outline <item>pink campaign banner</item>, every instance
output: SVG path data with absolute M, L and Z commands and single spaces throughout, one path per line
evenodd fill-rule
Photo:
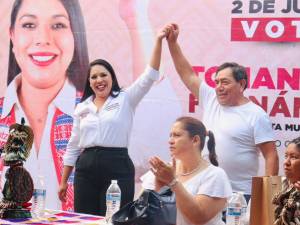
M 276 42 L 300 42 L 300 18 L 232 18 L 232 26 L 231 41 L 255 41 Z
M 46 208 L 61 209 L 62 205 L 58 199 L 57 192 L 62 166 L 61 159 L 71 133 L 73 110 L 79 99 L 87 74 L 79 71 L 84 71 L 88 62 L 98 58 L 104 58 L 112 64 L 122 87 L 126 87 L 134 81 L 147 65 L 157 30 L 170 22 L 178 23 L 180 29 L 179 42 L 183 51 L 195 70 L 210 86 L 214 87 L 214 77 L 217 66 L 225 62 L 236 62 L 247 67 L 249 78 L 248 88 L 244 94 L 264 109 L 271 118 L 276 136 L 276 143 L 280 159 L 280 173 L 282 174 L 283 151 L 291 139 L 299 136 L 300 98 L 299 94 L 300 82 L 299 52 L 300 24 L 299 16 L 300 6 L 296 0 L 272 1 L 176 0 L 80 0 L 44 0 L 52 7 L 39 8 L 35 0 L 23 0 L 20 7 L 44 17 L 57 2 L 63 3 L 72 21 L 72 30 L 65 29 L 63 35 L 59 37 L 56 28 L 64 28 L 64 21 L 49 23 L 49 31 L 42 30 L 36 37 L 29 28 L 39 23 L 39 16 L 31 21 L 18 21 L 20 26 L 15 27 L 20 33 L 10 32 L 10 20 L 14 0 L 2 0 L 0 10 L 1 17 L 0 48 L 0 112 L 1 116 L 0 133 L 0 143 L 2 147 L 7 138 L 9 124 L 17 121 L 23 115 L 35 131 L 35 140 L 31 154 L 25 165 L 35 180 L 40 173 L 46 177 L 47 189 Z M 150 156 L 157 155 L 169 161 L 168 139 L 170 127 L 178 116 L 187 115 L 201 118 L 201 111 L 195 98 L 190 94 L 177 75 L 166 42 L 163 47 L 160 79 L 145 97 L 136 109 L 133 128 L 130 141 L 129 151 L 136 168 L 136 182 L 138 187 L 139 177 L 149 169 L 148 160 Z M 56 40 L 56 48 L 51 50 L 55 54 L 39 55 L 30 47 L 34 38 Z M 46 61 L 53 57 L 62 57 L 61 64 L 53 69 L 44 71 L 42 76 L 30 66 L 30 62 Z M 15 44 L 11 51 L 16 53 L 16 62 L 22 72 L 16 70 L 14 74 L 9 58 L 10 44 L 11 39 Z M 23 74 L 27 74 L 34 84 L 32 89 L 26 88 L 25 81 L 20 89 Z M 262 174 L 264 166 L 261 159 L 260 170 Z M 64 88 L 55 88 L 58 82 Z M 71 209 L 66 204 L 63 209 Z M 29 29 L 25 35 L 24 27 Z M 73 175 L 70 180 L 72 184 Z

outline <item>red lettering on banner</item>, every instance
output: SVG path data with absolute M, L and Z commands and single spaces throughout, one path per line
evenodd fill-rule
M 281 91 L 278 97 L 274 99 L 274 103 L 272 103 L 272 99 L 273 98 L 269 99 L 269 96 L 263 96 L 261 97 L 261 101 L 260 103 L 256 97 L 257 96 L 249 96 L 249 99 L 256 104 L 263 108 L 263 110 L 267 113 L 268 113 L 270 117 L 275 117 L 279 114 L 281 114 L 285 117 L 289 118 L 293 117 L 294 118 L 300 118 L 300 98 L 298 97 L 294 97 L 293 102 L 293 104 L 289 105 L 288 105 L 284 96 L 287 92 L 288 91 Z M 267 110 L 271 109 L 270 114 Z
M 198 77 L 200 72 L 204 72 L 205 71 L 205 67 L 203 66 L 194 66 L 192 67 L 194 72 L 195 72 Z
M 194 113 L 195 111 L 196 105 L 199 105 L 199 101 L 198 100 L 194 95 L 190 93 L 189 96 L 189 111 L 190 113 Z
M 208 85 L 214 88 L 216 87 L 214 86 L 216 86 L 214 77 L 211 75 L 214 75 L 216 72 L 218 68 L 217 66 L 213 66 L 215 67 L 210 67 L 205 73 L 205 80 Z
M 294 115 L 292 115 L 296 118 L 299 118 L 300 116 L 300 98 L 295 97 L 294 100 L 294 113 L 293 111 Z
M 257 74 L 251 74 L 251 68 L 247 67 L 246 68 L 248 79 L 248 83 L 247 87 L 251 89 L 258 89 L 261 87 L 265 87 L 270 90 L 285 90 L 288 86 L 293 90 L 300 90 L 300 68 L 293 68 L 291 73 L 289 73 L 287 68 L 283 68 L 281 67 L 277 68 L 277 79 L 275 79 L 276 75 L 270 73 L 269 69 L 265 67 L 258 68 Z M 215 88 L 215 83 L 214 79 L 216 71 L 218 67 L 217 66 L 213 66 L 206 69 L 202 66 L 193 67 L 193 68 L 197 76 L 199 76 L 199 73 L 204 73 L 204 77 L 205 81 L 210 87 Z M 254 76 L 254 80 L 251 85 L 250 78 Z
M 277 89 L 282 89 L 280 90 L 286 89 L 285 87 L 285 83 L 287 83 L 290 87 L 291 89 L 295 90 L 299 90 L 300 80 L 300 69 L 298 68 L 293 69 L 292 75 L 289 74 L 285 68 L 278 68 L 278 74 Z
M 275 86 L 273 82 L 272 77 L 268 69 L 263 67 L 261 68 L 260 68 L 256 77 L 253 83 L 252 88 L 253 89 L 257 89 L 264 86 L 268 88 L 269 89 L 275 89 Z
M 292 100 L 292 104 L 288 104 L 285 96 L 288 92 L 289 87 L 292 91 L 296 91 L 300 90 L 300 68 L 292 68 L 291 71 L 293 72 L 289 72 L 287 68 L 277 67 L 277 74 L 271 74 L 269 68 L 265 67 L 260 67 L 256 74 L 251 74 L 252 68 L 246 67 L 248 78 L 248 89 L 258 89 L 264 87 L 268 89 L 273 91 L 280 90 L 279 95 L 277 97 L 272 94 L 272 96 L 265 95 L 260 97 L 256 96 L 248 96 L 251 101 L 258 105 L 271 117 L 275 117 L 281 114 L 283 116 L 289 118 L 300 118 L 300 97 L 296 97 Z M 202 76 L 207 84 L 213 88 L 215 87 L 215 83 L 214 78 L 218 67 L 214 66 L 206 68 L 203 66 L 196 66 L 192 68 L 198 76 Z M 189 112 L 193 114 L 196 110 L 196 106 L 199 105 L 199 101 L 191 94 L 189 94 Z M 252 83 L 249 80 L 251 76 L 255 77 Z
M 300 42 L 300 18 L 232 18 L 231 25 L 231 41 L 255 41 L 278 42 Z
M 282 113 L 284 116 L 285 117 L 291 117 L 291 115 L 289 109 L 285 100 L 284 96 L 279 96 L 275 101 L 275 102 L 272 108 L 270 113 L 270 117 L 275 117 L 278 113 Z M 286 93 L 286 91 L 282 91 L 281 90 L 280 95 L 285 95 Z

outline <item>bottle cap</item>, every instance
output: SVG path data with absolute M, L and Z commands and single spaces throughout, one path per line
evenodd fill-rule
M 116 184 L 117 184 L 117 180 L 111 180 L 111 183 Z

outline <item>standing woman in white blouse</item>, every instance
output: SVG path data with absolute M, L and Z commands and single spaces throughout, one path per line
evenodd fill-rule
M 169 31 L 165 29 L 160 31 L 157 35 L 152 55 L 149 64 L 142 75 L 128 88 L 124 90 L 120 88 L 114 71 L 112 67 L 107 61 L 99 59 L 92 62 L 89 69 L 89 75 L 84 93 L 81 102 L 77 106 L 75 112 L 72 134 L 68 144 L 66 152 L 64 156 L 64 168 L 61 183 L 58 193 L 60 200 L 64 201 L 66 196 L 67 188 L 67 181 L 75 165 L 74 192 L 74 207 L 76 212 L 93 214 L 104 216 L 106 211 L 106 204 L 105 197 L 106 191 L 112 179 L 117 180 L 121 190 L 121 206 L 133 200 L 134 194 L 134 182 L 135 168 L 128 154 L 127 146 L 128 147 L 135 109 L 138 104 L 150 89 L 152 85 L 159 77 L 159 69 L 161 57 L 161 50 L 162 40 Z

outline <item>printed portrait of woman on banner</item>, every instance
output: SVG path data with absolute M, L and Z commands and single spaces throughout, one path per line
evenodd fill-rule
M 65 210 L 72 209 L 73 201 L 72 187 L 65 203 L 61 206 L 60 202 L 57 197 L 58 184 L 61 178 L 62 158 L 71 133 L 73 119 L 72 117 L 75 105 L 79 102 L 86 78 L 88 62 L 88 56 L 84 21 L 78 0 L 46 0 L 42 1 L 28 0 L 16 0 L 12 6 L 9 31 L 10 39 L 8 72 L 6 93 L 0 101 L 0 145 L 3 146 L 8 136 L 8 129 L 11 124 L 19 122 L 23 116 L 28 124 L 34 131 L 34 144 L 30 156 L 25 165 L 35 180 L 39 174 L 45 177 L 47 194 L 46 207 L 57 209 L 61 207 Z

